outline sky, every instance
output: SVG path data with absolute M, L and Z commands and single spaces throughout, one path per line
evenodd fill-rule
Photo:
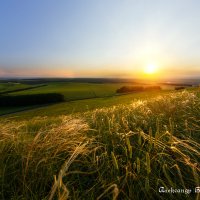
M 102 77 L 133 78 L 141 76 L 144 71 L 145 66 L 152 64 L 157 66 L 157 75 L 164 77 L 195 77 L 200 75 L 200 0 L 91 0 L 0 0 L 0 77 Z

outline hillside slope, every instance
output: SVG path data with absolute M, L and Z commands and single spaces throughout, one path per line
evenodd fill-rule
M 123 104 L 106 108 L 98 109 L 80 114 L 56 117 L 38 117 L 31 120 L 11 121 L 1 120 L 0 141 L 0 173 L 1 199 L 119 199 L 198 199 L 199 195 L 194 193 L 194 188 L 199 186 L 199 182 L 200 130 L 200 100 L 198 92 L 185 92 L 174 93 L 142 101 L 135 101 L 128 105 Z M 181 189 L 182 193 L 159 193 L 159 187 Z

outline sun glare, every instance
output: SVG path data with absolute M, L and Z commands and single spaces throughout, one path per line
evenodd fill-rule
M 148 64 L 144 70 L 145 73 L 148 74 L 152 74 L 156 73 L 157 69 L 157 68 L 158 67 L 153 64 L 149 64 L 149 66 Z

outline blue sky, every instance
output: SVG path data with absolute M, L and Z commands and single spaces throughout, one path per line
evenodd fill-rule
M 0 77 L 40 77 L 44 76 L 69 77 L 134 77 L 138 75 L 146 65 L 153 63 L 158 66 L 163 75 L 174 76 L 175 73 L 181 76 L 194 76 L 200 73 L 200 1 L 196 0 L 128 0 L 36 0 L 32 1 L 24 0 L 0 0 Z

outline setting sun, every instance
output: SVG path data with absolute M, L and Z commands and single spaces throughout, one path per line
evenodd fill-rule
M 148 74 L 152 74 L 156 73 L 157 69 L 157 68 L 158 67 L 153 64 L 149 64 L 149 66 L 148 64 L 144 70 L 145 73 Z

